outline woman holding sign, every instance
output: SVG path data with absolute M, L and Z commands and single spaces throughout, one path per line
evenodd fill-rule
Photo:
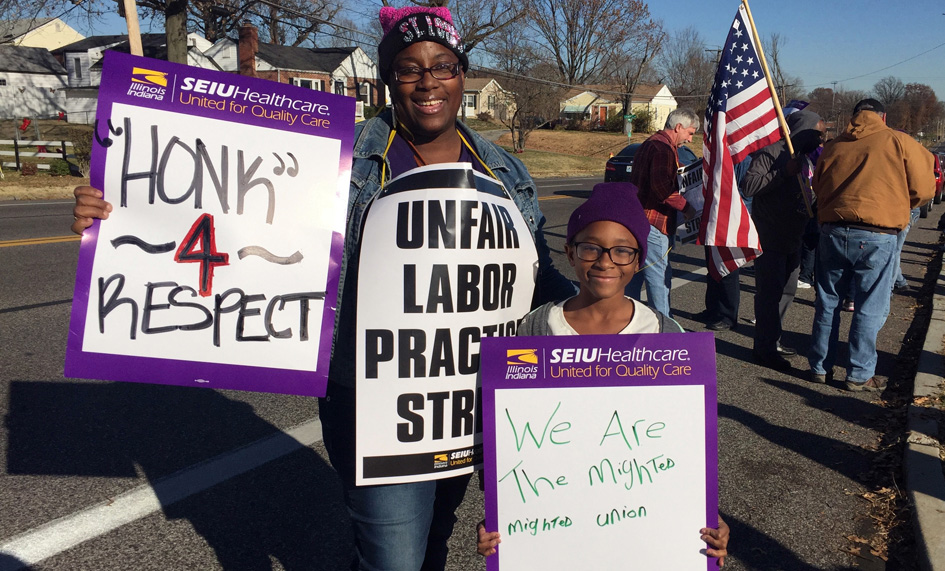
M 549 302 L 528 314 L 519 326 L 518 335 L 598 335 L 683 332 L 682 328 L 673 319 L 624 294 L 624 289 L 639 269 L 640 261 L 646 259 L 647 239 L 650 226 L 645 213 L 637 197 L 637 189 L 632 183 L 603 183 L 595 186 L 590 197 L 572 213 L 568 223 L 565 249 L 569 262 L 574 269 L 580 286 L 578 294 L 560 302 Z M 708 544 L 707 556 L 717 558 L 721 567 L 727 554 L 729 527 L 719 518 L 718 528 L 704 528 L 700 530 L 701 539 Z M 488 532 L 483 522 L 477 528 L 477 551 L 484 556 L 494 555 L 501 540 L 499 532 Z
M 554 269 L 541 229 L 544 221 L 537 202 L 537 189 L 521 162 L 456 121 L 463 96 L 468 58 L 447 8 L 414 7 L 399 9 L 384 7 L 379 15 L 385 35 L 378 48 L 380 75 L 390 88 L 393 108 L 356 127 L 344 251 L 341 267 L 335 334 L 327 394 L 319 406 L 326 448 L 342 482 L 354 529 L 359 568 L 390 570 L 444 569 L 449 538 L 472 471 L 481 463 L 481 445 L 476 444 L 478 345 L 482 336 L 513 335 L 517 321 L 537 302 L 567 298 L 575 292 L 572 284 Z M 112 210 L 96 189 L 78 187 L 73 230 L 79 233 Z

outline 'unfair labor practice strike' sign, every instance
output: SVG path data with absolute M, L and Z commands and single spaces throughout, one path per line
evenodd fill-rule
M 698 236 L 701 220 L 701 214 L 704 206 L 703 183 L 703 161 L 701 159 L 693 163 L 679 168 L 677 174 L 679 192 L 695 210 L 697 214 L 691 219 L 687 221 L 681 221 L 677 229 L 676 238 L 683 243 L 694 242 Z
M 479 398 L 477 387 L 480 338 L 514 334 L 517 321 L 528 312 L 534 290 L 537 256 L 532 234 L 518 208 L 498 181 L 474 171 L 469 163 L 446 163 L 413 169 L 390 182 L 369 208 L 363 234 L 358 280 L 357 355 L 357 481 L 359 485 L 430 480 L 467 473 L 481 465 L 480 424 L 476 411 Z
M 108 219 L 96 223 L 84 234 L 80 251 L 65 370 L 68 376 L 306 395 L 324 395 L 331 344 L 353 141 L 354 99 L 286 85 L 107 51 L 97 112 L 91 181 L 114 207 Z
M 497 556 L 487 559 L 488 570 L 561 569 L 711 569 L 715 563 L 699 552 L 706 547 L 698 535 L 703 526 L 717 527 L 718 485 L 717 457 L 716 370 L 713 336 L 706 333 L 498 338 L 482 340 L 483 435 L 485 459 L 486 529 L 502 534 Z

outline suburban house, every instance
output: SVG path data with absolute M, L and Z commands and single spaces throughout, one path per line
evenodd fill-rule
M 494 119 L 505 120 L 510 110 L 514 106 L 512 94 L 502 88 L 495 79 L 486 77 L 466 77 L 464 92 L 465 117 L 476 117 L 481 113 L 489 113 Z M 462 115 L 464 109 L 460 108 L 458 115 Z
M 648 111 L 651 116 L 651 130 L 657 130 L 662 129 L 670 112 L 678 108 L 678 102 L 665 84 L 639 83 L 635 89 L 631 103 L 632 113 L 638 113 L 642 110 Z
M 615 114 L 622 111 L 621 95 L 618 87 L 610 85 L 577 86 L 569 91 L 560 105 L 562 118 L 569 120 L 581 120 L 602 123 Z M 651 129 L 661 129 L 669 113 L 679 106 L 666 85 L 645 83 L 640 82 L 636 87 L 631 99 L 631 112 L 637 114 L 645 110 L 651 114 Z
M 65 106 L 70 122 L 88 124 L 93 122 L 97 105 L 98 89 L 100 85 L 104 52 L 108 50 L 131 53 L 127 35 L 91 36 L 90 37 L 54 50 L 51 52 L 65 68 L 68 75 L 68 86 Z M 210 48 L 212 44 L 197 34 L 192 33 L 187 35 L 188 47 L 188 65 L 209 69 L 221 69 L 203 51 Z M 165 34 L 142 34 L 142 47 L 144 56 L 156 59 L 168 59 Z
M 613 90 L 609 87 L 599 86 L 584 86 L 569 90 L 560 105 L 561 117 L 566 120 L 589 121 L 597 123 L 603 123 L 610 116 L 621 111 L 622 106 L 619 100 L 619 95 L 604 92 Z
M 35 18 L 0 21 L 0 44 L 18 46 L 44 48 L 50 51 L 80 40 L 85 37 L 58 18 Z
M 205 52 L 225 71 L 239 72 L 241 60 L 253 66 L 257 77 L 307 88 L 356 98 L 358 102 L 356 115 L 362 119 L 364 106 L 382 106 L 386 104 L 385 89 L 379 77 L 376 64 L 361 47 L 318 48 L 283 46 L 259 42 L 253 28 L 241 30 L 241 41 L 227 38 L 219 41 Z
M 65 89 L 67 85 L 67 77 L 66 70 L 45 48 L 8 45 L 0 45 L 0 117 L 13 118 L 41 118 L 56 117 L 58 113 L 65 110 Z

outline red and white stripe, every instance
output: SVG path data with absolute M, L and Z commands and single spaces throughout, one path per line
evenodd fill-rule
M 755 151 L 781 139 L 777 113 L 763 76 L 727 100 L 724 111 L 716 112 L 711 123 L 711 132 L 705 133 L 703 155 L 703 190 L 705 201 L 700 228 L 700 243 L 710 247 L 709 275 L 718 280 L 760 255 L 761 247 L 757 232 L 736 187 L 734 165 Z

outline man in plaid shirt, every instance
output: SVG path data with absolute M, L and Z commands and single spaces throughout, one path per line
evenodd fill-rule
M 691 141 L 700 124 L 698 115 L 690 109 L 678 108 L 669 114 L 664 129 L 654 134 L 642 144 L 635 155 L 629 181 L 638 188 L 638 196 L 651 226 L 647 241 L 647 257 L 642 269 L 635 275 L 626 290 L 628 296 L 639 299 L 645 281 L 647 289 L 647 302 L 665 315 L 671 315 L 670 298 L 672 271 L 669 261 L 669 253 L 674 244 L 674 239 L 678 222 L 676 212 L 682 212 L 686 221 L 697 215 L 695 210 L 680 194 L 677 187 L 678 147 Z

